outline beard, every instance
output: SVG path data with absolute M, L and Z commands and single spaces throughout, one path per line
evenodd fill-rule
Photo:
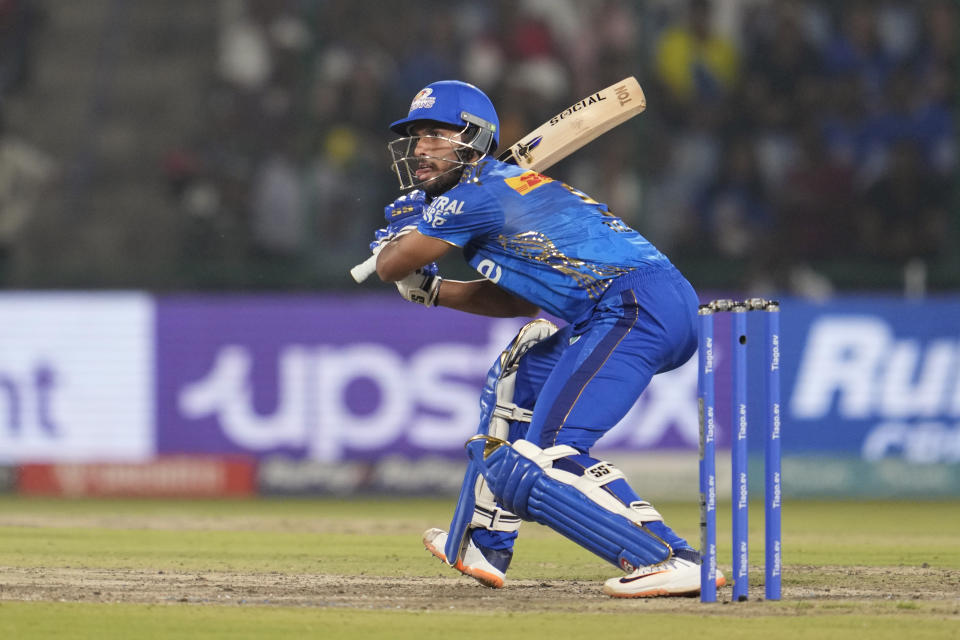
M 420 183 L 417 188 L 422 189 L 429 198 L 433 198 L 444 193 L 458 184 L 462 177 L 464 167 L 460 166 L 440 175 Z

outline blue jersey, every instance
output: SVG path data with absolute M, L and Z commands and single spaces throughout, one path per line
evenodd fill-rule
M 459 184 L 431 201 L 417 227 L 421 234 L 437 238 L 461 248 L 468 263 L 482 275 L 506 290 L 569 322 L 577 320 L 594 306 L 614 278 L 638 269 L 673 269 L 670 261 L 640 234 L 610 212 L 606 206 L 565 184 L 538 173 L 492 159 L 488 159 L 466 169 Z

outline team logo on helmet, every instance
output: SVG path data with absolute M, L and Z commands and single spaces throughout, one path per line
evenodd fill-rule
M 428 109 L 433 107 L 436 101 L 436 97 L 432 96 L 433 90 L 428 87 L 421 90 L 414 98 L 410 107 L 410 113 L 419 109 Z

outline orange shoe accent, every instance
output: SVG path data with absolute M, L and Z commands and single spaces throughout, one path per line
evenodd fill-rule
M 699 588 L 695 592 L 687 593 L 671 593 L 665 589 L 661 588 L 656 588 L 640 592 L 627 594 L 613 593 L 608 593 L 609 597 L 622 598 L 643 598 L 669 596 L 678 596 L 695 595 L 699 593 Z
M 443 551 L 434 546 L 430 544 L 425 543 L 425 549 L 429 551 L 433 555 L 437 558 L 441 560 L 442 562 L 447 563 L 446 555 Z
M 503 587 L 504 581 L 501 577 L 479 569 L 463 565 L 462 560 L 458 560 L 454 567 L 463 574 L 473 578 L 485 586 L 498 589 Z M 426 550 L 446 564 L 448 565 L 445 552 L 430 544 L 425 543 Z
M 470 567 L 465 567 L 460 560 L 454 566 L 462 573 L 475 579 L 484 585 L 491 588 L 503 588 L 504 580 L 498 576 L 482 570 Z

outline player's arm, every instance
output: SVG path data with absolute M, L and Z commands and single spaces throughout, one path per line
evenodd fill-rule
M 430 306 L 437 305 L 475 314 L 493 317 L 511 317 L 534 316 L 540 311 L 537 306 L 508 292 L 486 279 L 470 281 L 440 280 L 438 276 L 411 276 L 417 269 L 440 258 L 454 246 L 442 240 L 421 234 L 417 231 L 412 231 L 385 245 L 377 257 L 377 273 L 384 282 L 398 282 L 404 297 Z M 422 291 L 422 296 L 412 297 L 403 291 L 410 288 Z M 416 282 L 406 283 L 405 278 Z
M 435 304 L 465 312 L 492 317 L 534 317 L 540 312 L 539 307 L 522 298 L 515 296 L 486 279 L 470 281 L 442 280 Z
M 378 254 L 376 268 L 378 276 L 385 282 L 397 282 L 420 268 L 437 260 L 449 251 L 453 245 L 439 239 L 424 235 L 415 230 L 401 236 L 395 240 L 386 244 Z

